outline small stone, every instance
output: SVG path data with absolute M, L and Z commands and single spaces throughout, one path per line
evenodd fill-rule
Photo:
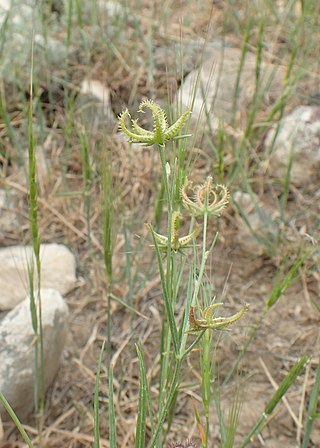
M 211 129 L 218 129 L 220 121 L 230 126 L 235 118 L 235 125 L 241 128 L 245 127 L 248 110 L 255 94 L 256 56 L 251 53 L 247 53 L 241 74 L 236 110 L 234 106 L 234 97 L 238 76 L 241 57 L 241 50 L 220 45 L 220 49 L 217 45 L 209 48 L 205 55 L 199 77 L 199 70 L 192 71 L 185 79 L 177 95 L 176 104 L 181 104 L 183 110 L 188 109 L 193 103 L 193 112 L 190 123 L 192 130 L 197 126 L 203 130 L 207 125 L 208 118 L 210 119 Z M 260 84 L 261 106 L 266 107 L 274 102 L 281 94 L 285 77 L 285 69 L 271 63 L 261 62 L 261 79 Z M 204 113 L 203 108 L 204 102 L 207 113 Z
M 0 285 L 0 310 L 7 310 L 11 309 L 24 299 L 28 291 L 28 270 L 32 265 L 32 260 L 34 260 L 33 249 L 31 246 L 13 246 L 0 249 L 0 264 L 1 268 Z M 64 295 L 71 291 L 76 285 L 76 264 L 74 256 L 65 245 L 53 244 L 43 244 L 40 248 L 41 272 L 41 288 L 55 288 L 60 294 Z M 36 270 L 34 266 L 35 274 L 35 286 L 36 284 Z
M 75 108 L 76 110 L 76 117 L 79 121 L 86 129 L 90 133 L 98 130 L 109 133 L 113 131 L 117 123 L 117 120 L 111 109 L 110 98 L 110 90 L 98 80 L 85 80 L 81 84 L 80 92 L 76 100 Z
M 0 323 L 0 389 L 11 406 L 20 419 L 24 419 L 32 411 L 34 404 L 34 333 L 31 320 L 29 296 L 8 313 Z M 42 307 L 42 324 L 44 339 L 44 357 L 46 388 L 48 388 L 54 379 L 58 369 L 61 354 L 64 347 L 67 329 L 68 308 L 59 292 L 53 289 L 42 289 L 41 293 Z M 0 412 L 3 420 L 8 420 L 9 416 L 0 403 Z
M 291 161 L 293 161 L 290 173 L 290 181 L 295 185 L 299 187 L 304 186 L 313 182 L 319 174 L 320 166 L 320 106 L 299 106 L 282 119 L 279 130 L 275 125 L 269 131 L 265 140 L 265 148 L 267 152 L 271 153 L 270 162 L 270 175 L 274 178 L 284 181 L 287 175 Z
M 259 201 L 257 197 L 254 195 L 253 199 L 249 194 L 241 192 L 236 192 L 233 196 L 233 201 L 236 206 L 236 221 L 238 230 L 237 233 L 237 241 L 242 250 L 247 253 L 256 256 L 260 256 L 266 253 L 270 255 L 272 254 L 277 237 L 277 227 L 271 215 Z

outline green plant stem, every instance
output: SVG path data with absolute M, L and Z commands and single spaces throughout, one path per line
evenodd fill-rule
M 182 360 L 177 360 L 175 366 L 173 374 L 169 392 L 167 400 L 165 404 L 159 417 L 158 423 L 155 430 L 153 437 L 150 443 L 149 448 L 156 448 L 159 437 L 163 428 L 163 425 L 169 410 L 175 397 L 179 382 L 181 368 Z
M 201 264 L 200 266 L 199 273 L 196 280 L 195 285 L 192 302 L 192 305 L 195 305 L 198 299 L 198 296 L 203 276 L 207 259 L 208 256 L 210 251 L 206 251 L 207 237 L 207 233 L 208 217 L 207 212 L 204 213 L 203 222 L 203 229 L 202 250 Z
M 206 331 L 202 340 L 201 366 L 202 392 L 202 399 L 205 411 L 206 426 L 205 427 L 205 443 L 204 448 L 208 448 L 209 432 L 209 415 L 211 396 L 211 358 L 210 354 L 211 352 L 212 340 L 210 332 Z
M 105 341 L 103 341 L 103 342 L 100 353 L 97 370 L 96 377 L 94 395 L 94 448 L 100 448 L 100 432 L 99 421 L 100 423 L 99 414 L 99 388 L 101 369 L 102 360 L 105 347 Z
M 114 396 L 113 381 L 113 366 L 109 366 L 111 367 L 108 369 L 109 381 L 109 436 L 110 448 L 117 448 L 116 437 L 117 439 L 116 426 L 116 421 L 115 412 L 114 399 L 113 394 Z
M 206 330 L 202 330 L 198 335 L 196 338 L 191 344 L 185 351 L 182 356 L 184 358 L 186 358 L 188 355 L 193 349 L 201 339 L 203 336 Z
M 138 415 L 136 427 L 136 448 L 145 448 L 146 419 L 147 408 L 148 396 L 148 392 L 147 379 L 145 369 L 145 365 L 142 351 L 142 347 L 137 345 L 136 348 L 138 356 L 139 364 L 139 377 L 140 383 L 139 392 L 139 396 Z M 152 419 L 152 416 L 149 417 Z
M 166 269 L 167 267 L 166 275 L 166 281 L 167 291 L 169 295 L 171 291 L 170 276 L 171 256 L 172 224 L 172 214 L 173 210 L 171 197 L 168 179 L 167 168 L 167 163 L 165 149 L 165 145 L 158 145 L 162 169 L 162 175 L 167 202 L 168 212 L 168 236 L 167 257 Z
M 42 303 L 40 290 L 41 288 L 41 274 L 40 251 L 40 239 L 38 223 L 38 198 L 36 174 L 36 163 L 35 144 L 33 130 L 33 41 L 32 41 L 31 64 L 30 87 L 30 97 L 28 122 L 29 128 L 29 145 L 28 149 L 29 167 L 29 211 L 30 227 L 32 239 L 33 249 L 36 264 L 37 284 L 37 301 L 35 298 L 33 282 L 34 282 L 33 275 L 30 278 L 30 306 L 31 316 L 35 338 L 35 407 L 37 415 L 39 436 L 40 440 L 40 446 L 42 446 L 42 436 L 43 414 L 45 403 L 45 377 L 44 354 L 43 329 L 42 320 Z
M 167 288 L 165 275 L 162 263 L 162 259 L 159 247 L 154 235 L 153 229 L 151 225 L 147 225 L 152 234 L 155 247 L 160 275 L 166 310 L 167 315 L 171 334 L 176 355 L 179 353 L 178 340 L 178 334 L 174 317 L 174 312 L 172 308 L 172 304 L 168 292 Z

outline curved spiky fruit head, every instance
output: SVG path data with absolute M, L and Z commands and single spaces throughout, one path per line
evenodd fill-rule
M 235 322 L 240 319 L 249 308 L 249 304 L 246 303 L 238 312 L 231 316 L 227 317 L 215 317 L 214 313 L 214 309 L 219 306 L 223 306 L 223 303 L 214 303 L 208 307 L 204 310 L 200 310 L 201 319 L 196 316 L 196 308 L 191 305 L 189 316 L 189 323 L 190 329 L 186 332 L 191 333 L 202 331 L 208 329 L 215 330 L 222 330 L 229 325 Z
M 166 140 L 170 140 L 174 139 L 179 136 L 180 137 L 180 138 L 186 136 L 180 136 L 179 135 L 190 114 L 191 114 L 191 111 L 186 111 L 186 112 L 182 114 L 178 120 L 165 131 L 165 136 Z
M 132 124 L 132 129 L 127 128 L 125 121 L 126 117 L 131 117 L 127 109 L 122 112 L 119 117 L 119 124 L 122 131 L 129 137 L 129 141 L 132 142 L 141 143 L 145 145 L 152 145 L 154 144 L 163 145 L 166 141 L 174 139 L 188 137 L 179 134 L 190 113 L 189 111 L 185 112 L 174 124 L 169 127 L 165 112 L 158 104 L 151 100 L 146 100 L 141 102 L 139 108 L 139 112 L 143 112 L 147 107 L 151 112 L 154 122 L 153 131 L 147 130 L 138 125 L 138 120 L 131 120 Z
M 135 132 L 134 132 L 127 128 L 125 121 L 126 117 L 131 118 L 130 114 L 127 108 L 118 116 L 120 128 L 124 133 L 126 135 L 129 137 L 129 141 L 132 142 L 142 143 L 150 145 L 154 144 L 153 143 L 153 133 L 144 130 L 138 126 L 137 125 L 133 127 L 133 128 Z
M 182 252 L 182 250 L 192 247 L 192 243 L 196 238 L 200 232 L 201 227 L 196 223 L 195 228 L 191 233 L 185 236 L 181 237 L 179 235 L 179 228 L 180 224 L 179 221 L 181 216 L 179 211 L 173 213 L 171 227 L 171 239 L 169 240 L 168 236 L 162 235 L 154 231 L 153 227 L 149 223 L 147 226 L 148 229 L 152 234 L 160 250 L 164 251 L 168 251 L 168 247 L 170 244 L 170 250 Z

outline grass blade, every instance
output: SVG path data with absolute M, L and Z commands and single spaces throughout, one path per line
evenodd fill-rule
M 243 448 L 249 444 L 261 431 L 264 424 L 282 398 L 291 386 L 295 381 L 309 359 L 309 357 L 305 355 L 294 365 L 290 371 L 283 380 L 279 386 L 277 390 L 265 408 L 264 412 L 258 421 L 254 426 L 250 432 L 245 438 L 239 448 Z
M 40 249 L 40 235 L 38 223 L 38 191 L 36 171 L 36 146 L 34 138 L 33 125 L 33 88 L 34 48 L 34 35 L 32 39 L 31 58 L 30 83 L 30 98 L 28 114 L 28 128 L 29 138 L 28 151 L 29 173 L 29 222 L 36 268 L 37 280 L 36 289 L 37 287 L 37 303 L 35 303 L 33 279 L 33 275 L 29 277 L 30 303 L 31 315 L 36 343 L 35 344 L 35 372 L 40 372 L 35 375 L 35 409 L 38 416 L 38 429 L 41 440 L 42 425 L 43 423 L 43 415 L 45 403 L 45 376 L 44 353 L 44 342 L 42 320 L 42 303 L 40 291 L 41 287 L 41 272 Z M 33 269 L 29 274 L 33 273 Z
M 0 391 L 0 400 L 8 413 L 12 419 L 15 425 L 19 431 L 28 447 L 30 448 L 34 448 L 34 447 L 31 441 L 18 418 L 2 393 Z
M 113 383 L 113 369 L 114 368 L 110 367 L 109 372 L 109 436 L 110 448 L 117 448 L 116 441 L 116 425 L 115 412 L 114 401 L 113 394 L 114 396 Z
M 320 360 L 317 368 L 315 382 L 312 391 L 311 395 L 308 409 L 306 419 L 305 431 L 302 444 L 302 448 L 307 448 L 311 445 L 309 443 L 311 434 L 315 420 L 318 416 L 319 419 L 319 413 L 317 416 L 317 409 L 319 397 L 320 389 Z
M 270 295 L 266 302 L 264 309 L 257 323 L 252 326 L 250 333 L 246 342 L 243 348 L 240 352 L 233 364 L 228 374 L 223 383 L 223 385 L 227 384 L 230 380 L 237 368 L 239 364 L 255 337 L 257 332 L 261 326 L 265 317 L 269 311 L 278 301 L 282 297 L 285 292 L 298 278 L 298 273 L 299 269 L 304 263 L 308 258 L 312 256 L 312 252 L 305 255 L 303 257 L 298 255 L 293 265 L 283 279 L 279 281 L 275 281 L 275 285 L 274 285 Z
M 241 408 L 241 402 L 239 398 L 239 388 L 236 392 L 230 409 L 228 423 L 226 431 L 225 440 L 222 445 L 223 448 L 233 448 L 234 446 L 235 440 L 239 419 Z
M 95 385 L 94 402 L 94 448 L 100 448 L 100 439 L 99 418 L 99 387 L 101 368 L 102 360 L 104 352 L 105 346 L 105 341 L 103 341 L 102 347 L 100 353 L 97 369 Z
M 141 347 L 137 345 L 136 348 L 138 356 L 139 364 L 139 375 L 140 383 L 139 394 L 138 415 L 136 429 L 136 448 L 145 448 L 146 419 L 147 406 L 147 402 L 151 400 L 148 399 L 148 393 L 146 373 L 144 360 L 142 351 Z
M 160 275 L 161 279 L 162 289 L 164 295 L 166 310 L 167 311 L 170 330 L 172 336 L 175 353 L 177 354 L 179 353 L 178 340 L 178 334 L 171 302 L 169 296 L 166 284 L 165 275 L 162 263 L 162 259 L 159 247 L 155 237 L 153 229 L 151 225 L 148 225 L 148 228 L 152 234 L 154 244 L 156 251 Z

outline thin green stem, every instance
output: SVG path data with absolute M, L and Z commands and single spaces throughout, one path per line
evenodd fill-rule
M 34 254 L 36 266 L 37 282 L 37 305 L 35 302 L 33 280 L 33 274 L 30 278 L 30 306 L 35 337 L 35 406 L 37 414 L 38 424 L 38 429 L 40 441 L 40 446 L 42 446 L 42 436 L 43 414 L 45 403 L 45 377 L 44 354 L 43 332 L 42 319 L 42 303 L 40 290 L 41 286 L 40 240 L 38 221 L 38 197 L 36 171 L 36 163 L 35 144 L 33 130 L 33 47 L 34 37 L 32 41 L 31 62 L 30 87 L 30 93 L 29 114 L 28 118 L 29 122 L 29 146 L 28 150 L 29 162 L 29 209 L 30 227 Z
M 184 360 L 193 349 L 201 339 L 203 336 L 206 330 L 202 330 L 198 335 L 194 341 L 191 344 L 185 351 L 182 356 L 182 360 L 183 358 Z
M 202 254 L 200 267 L 198 276 L 196 280 L 195 285 L 192 302 L 193 306 L 197 301 L 200 288 L 205 268 L 207 258 L 209 254 L 210 253 L 206 251 L 207 237 L 207 232 L 208 216 L 206 211 L 204 214 L 203 220 L 204 218 L 203 225 L 203 231 L 202 250 Z
M 168 235 L 167 256 L 167 260 L 166 265 L 167 269 L 166 274 L 166 283 L 167 289 L 169 296 L 171 291 L 170 276 L 171 255 L 172 225 L 172 213 L 173 209 L 172 204 L 168 179 L 166 155 L 165 152 L 165 145 L 158 145 L 162 169 L 162 174 L 165 192 L 167 198 L 168 216 Z
M 205 417 L 206 421 L 205 430 L 205 443 L 204 448 L 208 448 L 209 432 L 209 419 L 211 396 L 211 353 L 212 337 L 210 332 L 206 331 L 202 340 L 201 366 L 202 392 L 202 399 L 205 411 Z
M 159 417 L 158 423 L 156 428 L 151 442 L 148 448 L 155 448 L 161 432 L 163 427 L 163 425 L 169 410 L 175 397 L 176 392 L 178 387 L 181 368 L 181 360 L 178 360 L 175 365 L 170 388 L 167 400 L 165 405 L 163 408 L 161 413 Z

